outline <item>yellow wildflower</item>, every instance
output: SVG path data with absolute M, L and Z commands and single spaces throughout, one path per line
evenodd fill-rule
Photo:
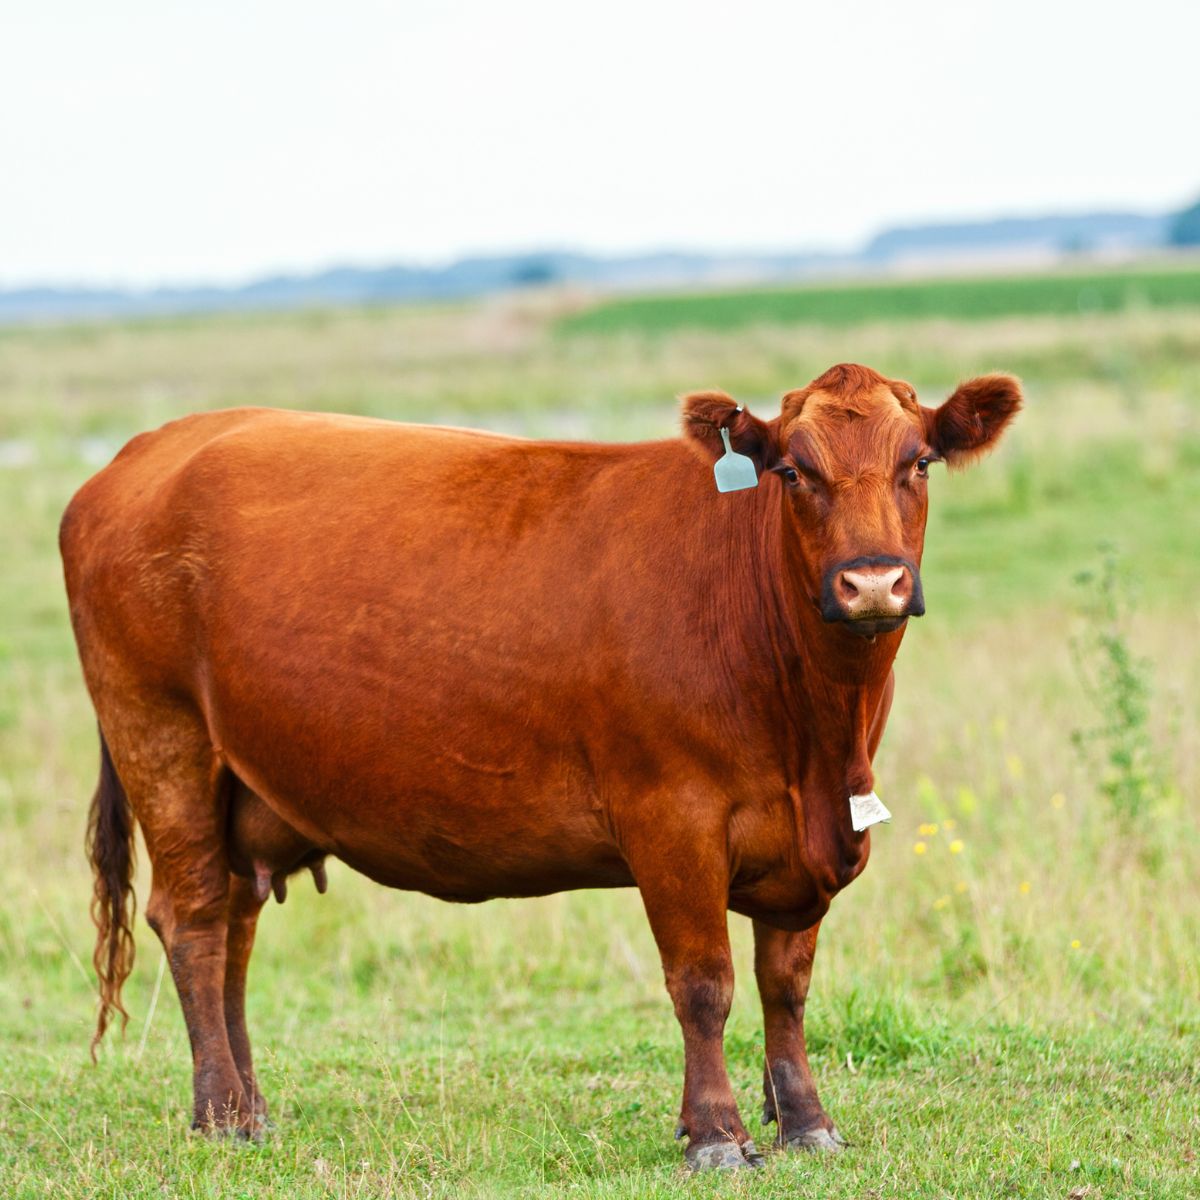
M 1073 939 L 1070 944 L 1071 948 L 1078 951 L 1081 947 L 1081 941 L 1078 939 Z
M 951 854 L 960 854 L 964 848 L 964 842 L 960 839 L 954 839 L 949 845 L 949 850 Z
M 922 823 L 919 827 L 919 832 L 923 837 L 934 836 L 938 833 L 938 825 L 935 823 Z
M 1023 778 L 1024 771 L 1022 759 L 1014 753 L 1009 753 L 1006 757 L 1006 765 L 1010 776 L 1015 780 L 1019 780 Z
M 966 882 L 961 880 L 955 884 L 955 892 L 959 894 L 967 893 L 968 886 Z
M 1031 892 L 1031 883 L 1028 881 L 1022 881 L 1019 886 L 1020 894 L 1027 895 Z
M 958 823 L 952 818 L 947 818 L 941 823 L 945 831 L 949 832 L 955 829 Z
M 1056 809 L 1060 809 L 1064 807 L 1066 803 L 1066 796 L 1061 792 L 1056 792 L 1051 796 L 1050 801 L 1051 806 Z
M 918 855 L 922 855 L 926 853 L 927 849 L 927 844 L 923 841 L 919 841 L 914 844 L 913 849 L 914 853 Z
M 946 908 L 951 902 L 951 897 L 948 895 L 943 895 L 934 902 L 933 907 L 936 910 L 940 910 Z

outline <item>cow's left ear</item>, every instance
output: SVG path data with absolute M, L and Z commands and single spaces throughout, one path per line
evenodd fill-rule
M 1022 406 L 1023 399 L 1019 379 L 1007 374 L 992 374 L 964 382 L 938 409 L 921 408 L 926 437 L 932 449 L 952 467 L 967 465 L 991 449 Z
M 761 475 L 777 462 L 779 455 L 775 436 L 777 420 L 769 423 L 760 420 L 724 392 L 710 391 L 690 394 L 682 398 L 681 405 L 684 440 L 707 461 L 713 462 L 725 452 L 719 430 L 728 429 L 732 449 L 752 459 Z

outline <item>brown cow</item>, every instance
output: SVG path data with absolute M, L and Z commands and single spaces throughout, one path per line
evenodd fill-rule
M 1017 381 L 998 374 L 964 383 L 939 409 L 922 408 L 909 385 L 845 364 L 783 398 L 780 416 L 764 423 L 719 392 L 684 399 L 684 439 L 625 446 L 551 443 L 329 415 L 243 409 L 192 416 L 136 438 L 71 501 L 60 532 L 72 621 L 101 732 L 101 776 L 90 819 L 102 1035 L 132 964 L 132 832 L 140 823 L 153 871 L 147 918 L 164 944 L 192 1043 L 195 1126 L 256 1132 L 265 1117 L 244 1020 L 244 984 L 259 911 L 271 887 L 330 854 L 381 883 L 464 902 L 592 887 L 639 887 L 684 1036 L 685 1078 L 679 1131 L 692 1167 L 758 1164 L 727 1078 L 722 1043 L 733 983 L 726 911 L 752 917 L 766 1040 L 765 1111 L 781 1146 L 836 1148 L 842 1141 L 820 1105 L 807 1061 L 802 1023 L 818 928 L 833 896 L 866 866 L 871 819 L 872 767 L 892 698 L 892 665 L 907 617 L 924 611 L 919 578 L 930 462 L 964 463 L 992 445 L 1022 403 Z M 725 434 L 763 475 L 758 487 L 719 495 L 711 469 Z

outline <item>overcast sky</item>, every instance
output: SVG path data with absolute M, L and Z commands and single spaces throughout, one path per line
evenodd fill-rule
M 735 3 L 501 0 L 467 3 L 255 0 L 0 0 L 0 286 L 37 281 L 150 282 L 242 279 L 267 270 L 313 268 L 337 262 L 440 261 L 459 254 L 550 247 L 612 252 L 667 246 L 715 249 L 851 247 L 886 223 L 1116 207 L 1163 211 L 1200 194 L 1200 3 L 1149 0 L 1130 6 L 1048 0 Z

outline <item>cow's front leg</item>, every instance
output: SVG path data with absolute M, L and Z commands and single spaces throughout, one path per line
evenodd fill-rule
M 655 853 L 635 866 L 635 875 L 661 956 L 666 982 L 683 1034 L 685 1061 L 684 1093 L 676 1136 L 689 1138 L 684 1157 L 692 1170 L 759 1166 L 763 1162 L 741 1121 L 724 1062 L 723 1034 L 732 999 L 734 977 L 727 928 L 728 877 L 722 843 L 709 862 L 698 861 L 696 846 L 665 848 L 659 840 Z
M 846 1144 L 821 1106 L 808 1062 L 804 1031 L 804 1014 L 815 952 L 819 924 L 800 932 L 785 932 L 754 921 L 755 971 L 763 1007 L 765 1032 L 764 1123 L 777 1122 L 777 1144 L 783 1148 L 837 1150 Z

